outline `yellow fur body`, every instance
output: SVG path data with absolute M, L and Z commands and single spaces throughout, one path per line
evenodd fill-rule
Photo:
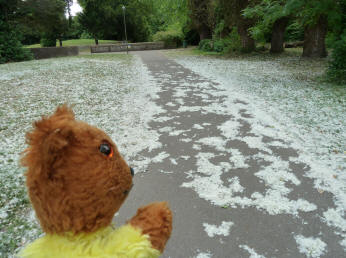
M 103 258 L 150 258 L 159 257 L 160 252 L 152 247 L 147 235 L 143 235 L 140 230 L 136 229 L 130 225 L 125 225 L 115 230 L 110 226 L 99 230 L 93 233 L 81 233 L 77 235 L 73 235 L 72 233 L 67 233 L 63 235 L 48 234 L 38 239 L 26 247 L 19 253 L 19 257 L 28 258 L 42 258 L 46 257 L 55 258 L 72 258 L 77 257 L 92 258 L 96 257 Z

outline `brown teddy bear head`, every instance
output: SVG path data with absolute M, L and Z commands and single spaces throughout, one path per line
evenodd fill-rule
M 112 140 L 101 130 L 82 122 L 75 120 L 73 111 L 65 105 L 58 108 L 54 114 L 34 123 L 34 129 L 26 135 L 29 146 L 24 153 L 22 164 L 28 168 L 26 175 L 26 182 L 30 198 L 43 230 L 47 233 L 80 232 L 92 232 L 98 229 L 109 225 L 115 213 L 120 207 L 126 198 L 132 186 L 133 171 L 122 158 Z

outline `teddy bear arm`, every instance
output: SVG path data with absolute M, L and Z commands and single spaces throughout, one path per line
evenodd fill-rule
M 129 222 L 133 227 L 141 229 L 142 233 L 148 235 L 150 239 L 151 243 L 154 248 L 158 250 L 162 253 L 167 242 L 171 234 L 172 228 L 172 212 L 168 207 L 167 203 L 163 202 L 157 202 L 149 205 L 138 209 L 137 213 Z

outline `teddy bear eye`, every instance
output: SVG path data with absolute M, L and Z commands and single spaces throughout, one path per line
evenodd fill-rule
M 109 143 L 102 143 L 99 148 L 100 152 L 102 153 L 108 157 L 112 157 L 113 155 L 113 150 Z

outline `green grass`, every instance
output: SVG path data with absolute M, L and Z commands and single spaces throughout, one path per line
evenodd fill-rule
M 117 104 L 121 107 L 124 96 L 132 91 L 137 79 L 133 56 L 125 53 L 111 53 L 109 54 L 93 54 L 69 57 L 64 57 L 4 64 L 0 65 L 0 100 L 4 107 L 0 112 L 0 230 L 0 257 L 14 257 L 20 248 L 38 237 L 42 232 L 39 225 L 34 217 L 25 186 L 24 168 L 19 165 L 20 152 L 26 148 L 24 137 L 26 132 L 31 128 L 31 124 L 43 114 L 49 114 L 59 104 L 64 102 L 75 103 L 75 113 L 82 116 L 88 114 L 90 119 L 94 119 L 92 124 L 96 124 L 110 132 L 114 130 L 120 132 L 121 126 L 114 128 L 114 121 L 110 122 L 104 117 L 105 98 L 110 108 Z M 28 88 L 25 92 L 29 91 L 34 94 L 22 94 L 23 87 Z M 78 104 L 83 106 L 78 109 Z
M 176 56 L 182 55 L 185 56 L 185 55 L 192 56 L 208 56 L 224 58 L 241 57 L 245 58 L 259 56 L 271 58 L 276 58 L 281 56 L 284 57 L 293 56 L 297 56 L 297 57 L 302 55 L 303 50 L 301 47 L 295 48 L 286 48 L 284 52 L 280 54 L 270 54 L 268 49 L 264 51 L 260 50 L 255 51 L 250 53 L 232 52 L 228 53 L 209 51 L 203 51 L 198 49 L 198 47 L 190 47 L 188 48 L 184 48 L 169 50 L 164 51 L 167 55 Z
M 95 45 L 95 43 L 94 39 L 75 39 L 71 40 L 67 40 L 63 41 L 63 46 L 82 46 Z M 111 40 L 99 40 L 99 44 L 113 44 L 117 43 L 117 41 Z M 29 48 L 38 48 L 42 46 L 39 44 L 34 44 L 32 45 L 27 45 L 24 47 Z M 59 41 L 57 41 L 57 46 L 59 46 Z
M 278 54 L 270 54 L 269 50 L 263 51 L 256 51 L 249 53 L 232 52 L 227 54 L 214 52 L 207 52 L 199 50 L 197 47 L 190 47 L 185 49 L 163 50 L 164 54 L 171 57 L 194 56 L 199 56 L 207 58 L 216 58 L 239 61 L 240 60 L 245 60 L 255 62 L 260 61 L 273 61 L 284 70 L 292 72 L 292 78 L 304 81 L 308 80 L 321 83 L 325 81 L 325 73 L 329 58 L 302 58 L 301 56 L 303 51 L 302 47 L 285 49 L 284 53 Z M 340 88 L 332 83 L 328 84 L 334 87 Z
M 110 53 L 97 53 L 85 55 L 81 55 L 73 57 L 74 58 L 90 59 L 103 60 L 107 61 L 118 60 L 131 61 L 132 59 L 132 55 L 129 55 L 124 52 L 112 52 Z

